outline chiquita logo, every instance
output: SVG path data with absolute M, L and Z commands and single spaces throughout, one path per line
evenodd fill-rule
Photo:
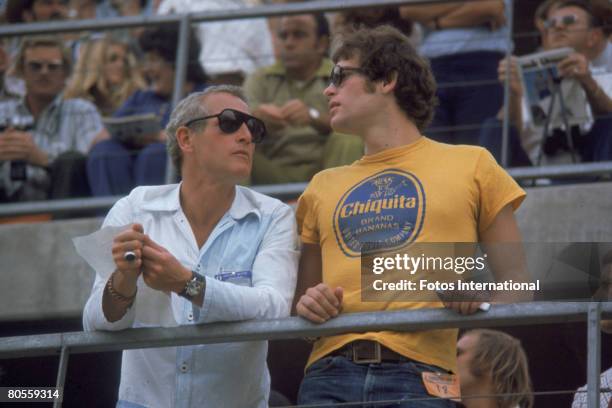
M 356 257 L 361 256 L 362 244 L 367 243 L 375 243 L 377 248 L 388 250 L 398 248 L 415 240 L 422 227 L 425 211 L 425 195 L 421 183 L 413 174 L 397 169 L 389 169 L 372 176 L 360 182 L 344 194 L 334 212 L 334 232 L 338 243 L 342 250 L 347 256 Z

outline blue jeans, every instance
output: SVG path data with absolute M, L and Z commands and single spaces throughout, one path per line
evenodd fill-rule
M 503 103 L 503 87 L 498 81 L 497 67 L 504 54 L 484 51 L 457 54 L 433 58 L 431 60 L 431 67 L 439 87 L 437 94 L 439 101 L 432 123 L 425 133 L 429 138 L 446 143 L 477 145 L 480 127 L 485 120 L 496 115 Z M 473 83 L 477 81 L 487 81 L 484 83 Z
M 414 398 L 429 398 L 421 378 L 421 372 L 444 372 L 444 370 L 434 366 L 424 364 L 408 359 L 399 363 L 356 364 L 341 356 L 327 356 L 315 362 L 307 369 L 299 390 L 298 404 L 327 404 L 353 402 L 365 402 L 361 405 L 354 405 L 362 408 L 375 407 L 413 408 L 417 407 L 438 408 L 450 408 L 456 406 L 452 401 L 439 399 L 409 401 Z M 406 400 L 404 402 L 371 405 L 366 402 L 383 401 L 388 400 Z
M 167 157 L 165 144 L 160 142 L 150 144 L 139 150 L 134 151 L 130 150 L 120 142 L 112 139 L 96 143 L 89 153 L 87 163 L 87 173 L 93 196 L 127 195 L 135 186 L 150 185 L 160 185 L 165 183 L 165 177 Z

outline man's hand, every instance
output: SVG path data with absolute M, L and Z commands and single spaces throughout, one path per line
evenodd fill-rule
M 559 72 L 563 77 L 568 78 L 573 78 L 577 80 L 582 83 L 586 80 L 591 77 L 588 60 L 583 54 L 578 53 L 574 52 L 558 63 L 558 68 Z
M 508 71 L 508 59 L 503 59 L 499 62 L 498 69 L 498 78 L 500 82 L 505 83 L 508 72 L 510 73 L 510 90 L 514 97 L 522 97 L 523 93 L 523 89 L 521 83 L 519 73 L 518 63 L 518 59 L 515 55 L 510 58 L 510 70 Z
M 255 110 L 254 115 L 258 117 L 265 122 L 266 126 L 272 131 L 276 131 L 282 129 L 287 126 L 287 122 L 282 111 L 282 108 L 272 104 L 262 104 Z
M 286 121 L 290 124 L 296 126 L 307 126 L 311 124 L 312 120 L 309 114 L 309 107 L 302 101 L 297 99 L 293 99 L 285 103 L 281 108 L 282 114 Z
M 471 302 L 443 302 L 444 306 L 449 309 L 453 310 L 458 313 L 464 315 L 469 315 L 473 314 L 478 311 L 480 306 L 484 302 L 476 301 Z
M 312 322 L 318 323 L 322 323 L 339 314 L 342 308 L 343 294 L 343 289 L 339 287 L 332 291 L 326 284 L 321 283 L 308 289 L 305 294 L 301 297 L 296 306 L 296 311 L 298 315 Z
M 166 249 L 155 242 L 149 237 L 145 235 L 144 246 L 142 251 L 143 257 L 143 278 L 146 284 L 153 289 L 168 292 L 172 291 L 178 293 L 184 289 L 186 284 L 192 277 L 192 273 L 186 268 Z
M 0 161 L 23 160 L 33 165 L 44 167 L 48 165 L 48 155 L 35 144 L 32 134 L 28 132 L 24 132 L 10 129 L 0 134 Z
M 143 243 L 146 236 L 143 231 L 143 228 L 141 224 L 136 223 L 129 226 L 130 227 L 116 236 L 113 241 L 112 250 L 113 260 L 115 264 L 118 277 L 114 282 L 116 291 L 121 294 L 128 297 L 135 292 L 136 286 L 136 282 L 141 272 L 142 262 L 142 253 Z M 133 251 L 136 258 L 132 261 L 127 261 L 123 255 L 128 251 Z

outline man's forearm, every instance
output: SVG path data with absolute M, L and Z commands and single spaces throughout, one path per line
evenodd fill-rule
M 402 18 L 418 22 L 422 24 L 427 24 L 448 14 L 454 11 L 462 6 L 463 2 L 449 2 L 447 3 L 431 5 L 426 5 L 404 6 L 400 7 L 400 13 Z
M 480 1 L 463 2 L 461 6 L 438 18 L 438 23 L 441 28 L 449 28 L 472 27 L 486 24 L 491 22 L 498 13 L 503 13 L 503 2 L 500 0 L 484 0 Z
M 585 91 L 589 103 L 594 114 L 599 115 L 612 113 L 612 100 L 595 80 L 590 76 L 582 81 L 582 86 Z

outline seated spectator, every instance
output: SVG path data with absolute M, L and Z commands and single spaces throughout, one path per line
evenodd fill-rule
M 89 155 L 87 165 L 87 174 L 94 196 L 102 196 L 128 194 L 135 186 L 165 184 L 166 162 L 165 133 L 161 131 L 147 136 L 146 140 L 139 140 L 136 146 L 133 142 L 128 145 L 112 138 L 96 145 Z M 151 85 L 148 90 L 138 90 L 115 112 L 114 117 L 122 117 L 150 113 L 157 115 L 160 121 L 160 128 L 165 127 L 169 119 L 175 76 L 175 58 L 178 39 L 178 26 L 164 26 L 146 29 L 139 41 L 145 55 L 144 60 L 145 74 Z M 191 31 L 186 81 L 183 91 L 186 94 L 203 89 L 206 76 L 198 60 L 201 45 Z
M 478 144 L 479 128 L 486 119 L 495 115 L 503 104 L 503 88 L 496 83 L 498 62 L 506 55 L 508 28 L 505 22 L 505 4 L 510 3 L 506 0 L 485 0 L 483 1 L 458 1 L 435 4 L 400 6 L 400 12 L 403 17 L 420 23 L 426 27 L 425 37 L 419 51 L 424 56 L 429 58 L 435 79 L 439 85 L 437 92 L 439 101 L 432 124 L 425 134 L 438 141 L 455 144 Z
M 13 23 L 30 23 L 46 21 L 63 20 L 68 18 L 68 8 L 69 0 L 8 0 L 6 3 L 5 14 L 8 22 Z
M 604 23 L 610 14 L 610 4 L 598 12 L 587 0 L 559 0 L 551 3 L 546 15 L 546 39 L 543 44 L 545 50 L 567 47 L 574 48 L 574 52 L 560 62 L 557 67 L 561 77 L 561 93 L 567 105 L 572 103 L 571 96 L 584 98 L 588 104 L 587 115 L 589 119 L 584 123 L 571 129 L 573 150 L 564 129 L 551 127 L 544 141 L 544 123 L 527 121 L 527 105 L 525 100 L 523 87 L 519 78 L 518 63 L 515 57 L 511 58 L 510 85 L 510 121 L 512 125 L 510 135 L 510 166 L 523 165 L 560 164 L 578 161 L 599 161 L 612 159 L 612 141 L 609 136 L 612 126 L 612 98 L 612 45 L 609 41 L 610 26 Z M 491 151 L 499 161 L 501 154 L 501 111 L 496 118 L 489 119 L 481 132 L 480 143 Z M 506 77 L 507 65 L 505 60 L 499 63 L 499 80 L 503 82 Z
M 65 99 L 61 93 L 71 69 L 70 54 L 58 37 L 38 37 L 24 40 L 15 62 L 14 73 L 25 81 L 26 93 L 23 98 L 0 102 L 0 121 L 5 129 L 0 135 L 0 202 L 36 200 L 88 195 L 89 190 L 85 176 L 85 155 L 103 133 L 101 119 L 95 107 L 90 102 L 80 99 Z
M 255 115 L 265 121 L 268 131 L 268 138 L 257 148 L 253 163 L 252 182 L 256 184 L 266 184 L 308 181 L 317 172 L 324 168 L 349 163 L 361 157 L 363 152 L 362 142 L 356 137 L 332 133 L 329 123 L 328 101 L 322 92 L 328 85 L 333 64 L 326 56 L 329 44 L 329 28 L 326 18 L 320 14 L 306 14 L 283 17 L 280 22 L 278 35 L 280 46 L 280 60 L 276 64 L 260 69 L 246 79 L 244 88 Z
M 262 19 L 247 19 L 201 23 L 198 27 L 198 33 L 202 46 L 200 61 L 207 73 L 211 78 L 211 82 L 217 84 L 241 84 L 246 76 L 258 68 L 274 63 L 272 43 L 266 20 Z M 162 0 L 157 11 L 160 14 L 207 12 L 249 7 L 250 0 Z
M 106 37 L 89 41 L 80 46 L 79 55 L 74 72 L 65 92 L 65 98 L 81 98 L 86 99 L 95 104 L 99 111 L 104 116 L 112 115 L 134 92 L 145 88 L 145 82 L 136 63 L 136 57 L 126 44 L 110 37 Z
M 518 339 L 499 331 L 484 329 L 467 331 L 457 342 L 457 365 L 462 397 L 461 403 L 466 408 L 478 407 L 483 408 L 531 408 L 533 404 L 532 388 L 529 374 L 527 357 Z M 477 395 L 484 396 L 478 399 Z

